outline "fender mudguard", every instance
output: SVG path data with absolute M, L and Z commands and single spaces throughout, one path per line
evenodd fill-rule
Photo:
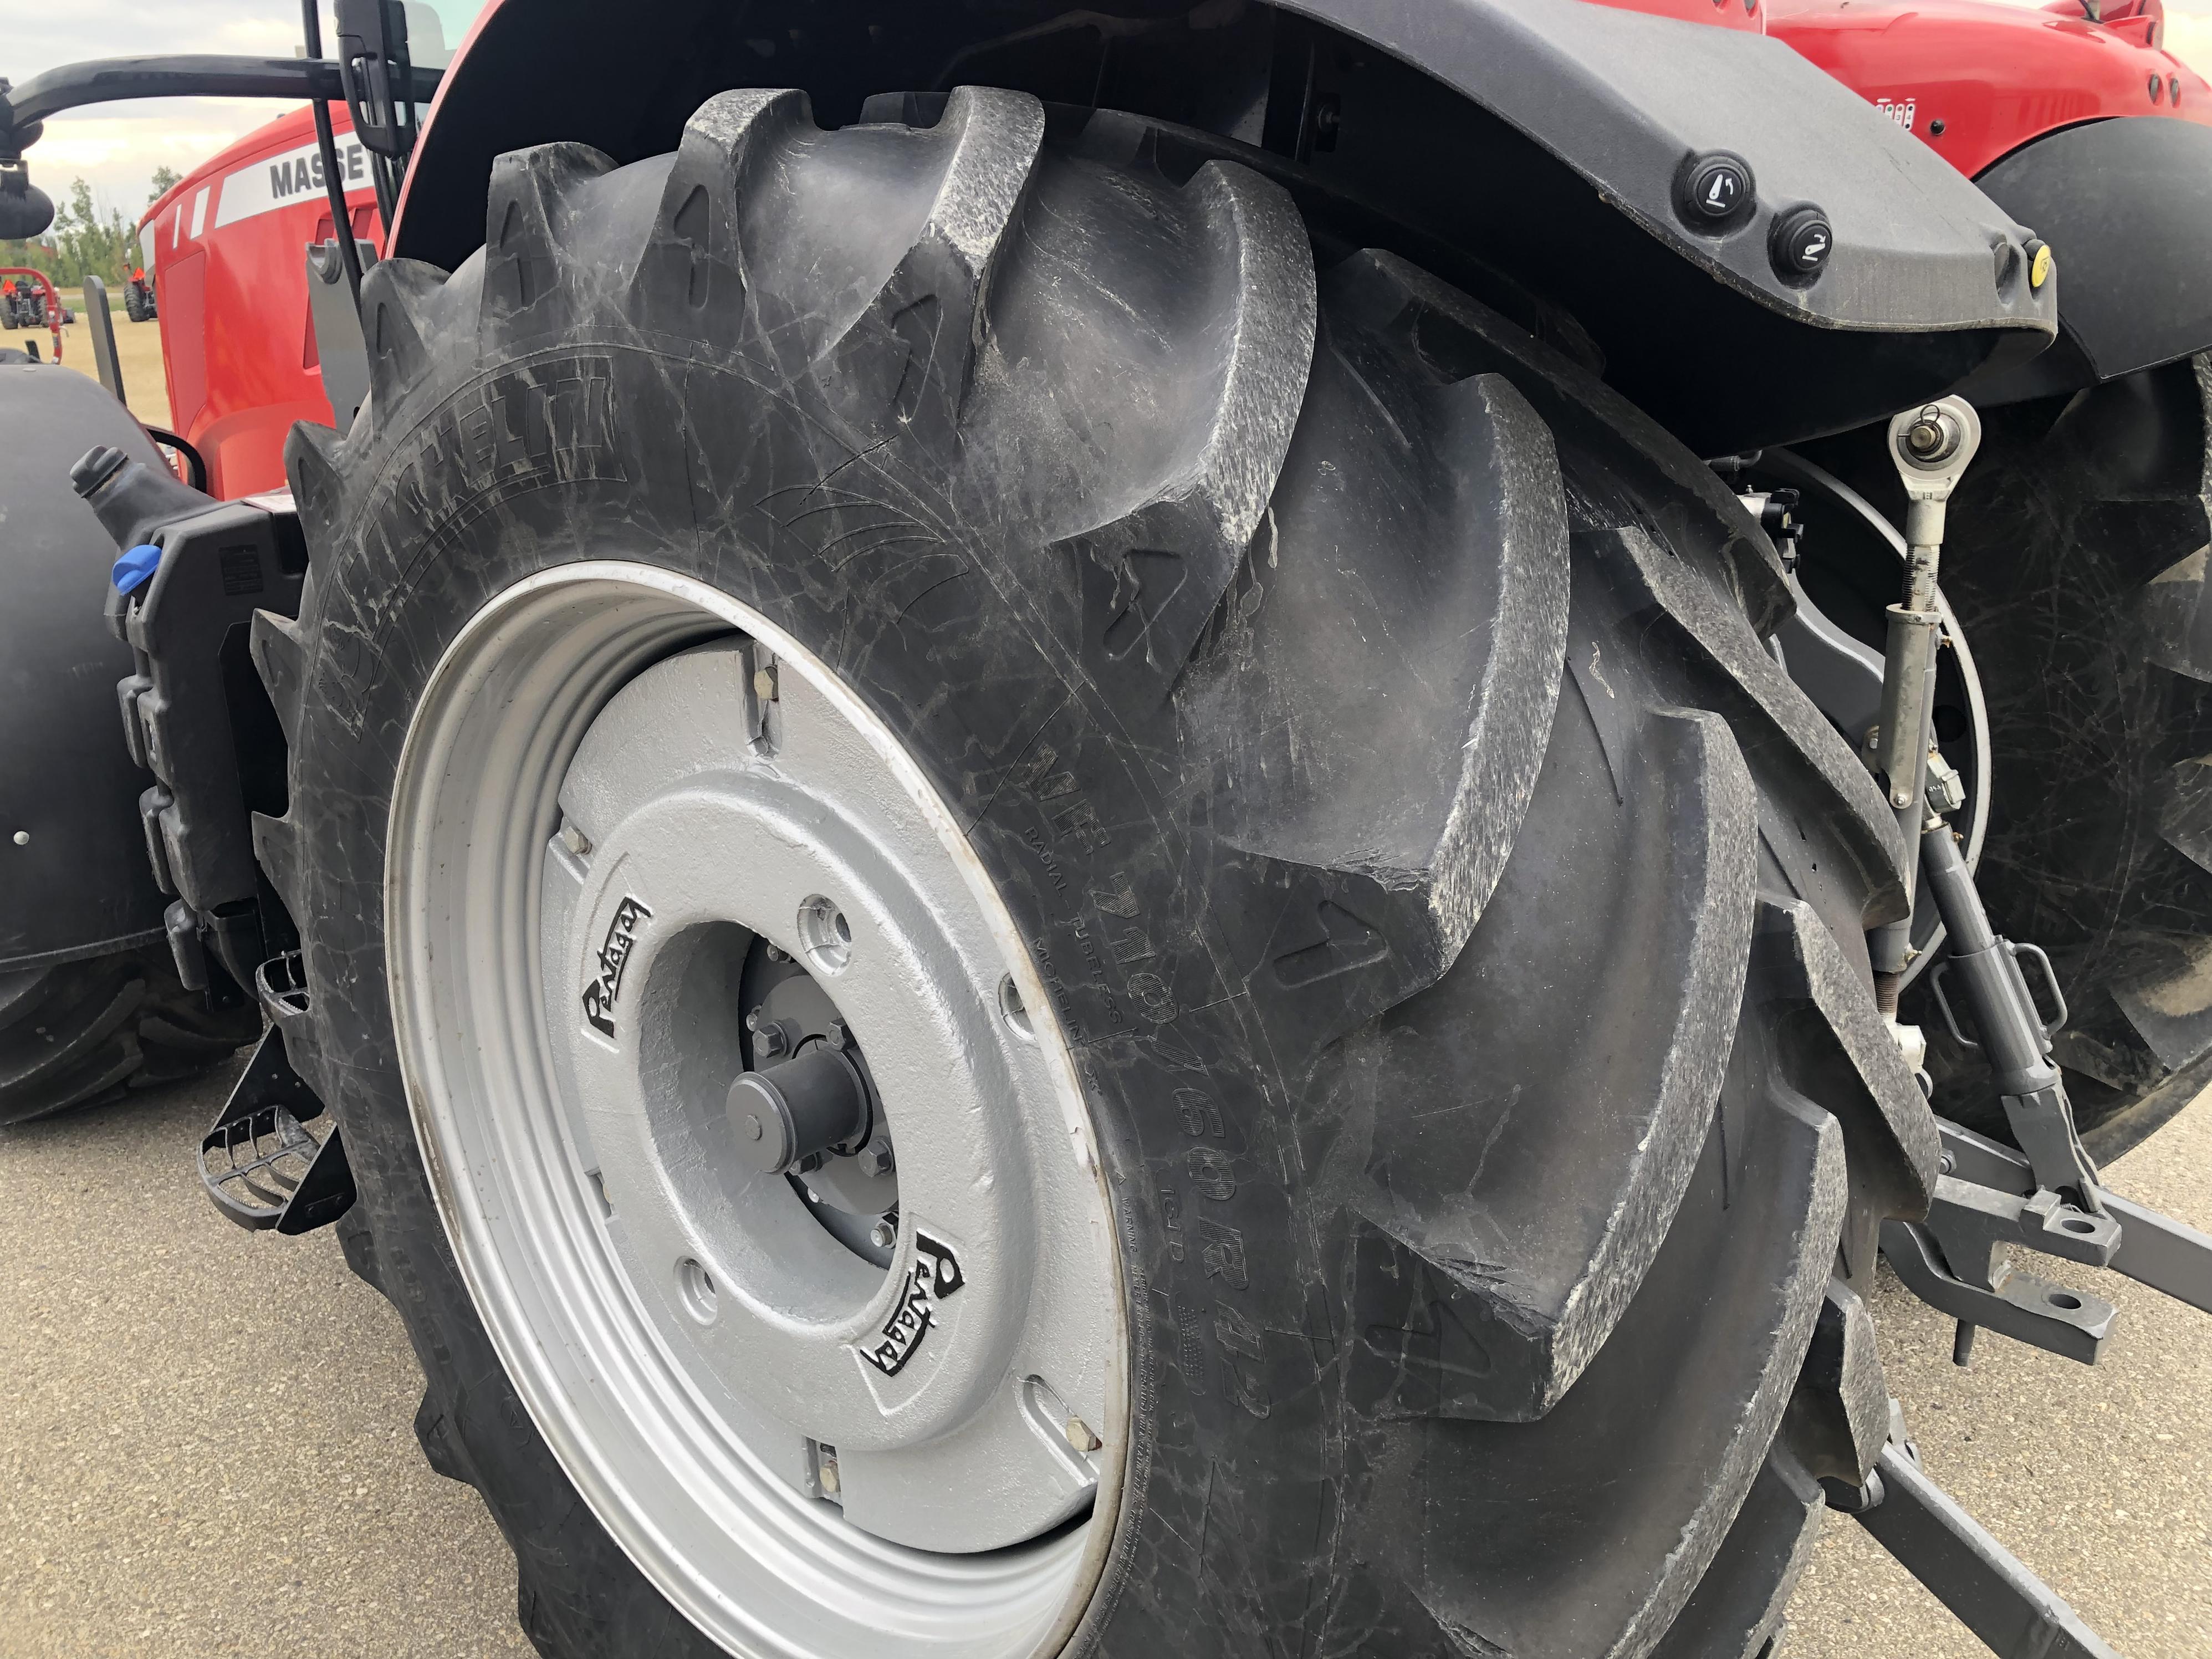
M 1968 181 L 1788 46 L 1762 35 L 1568 0 L 1294 0 L 1280 9 L 1253 0 L 1096 0 L 1079 11 L 1054 0 L 957 5 L 900 0 L 635 0 L 617 32 L 587 0 L 503 0 L 486 11 L 447 75 L 422 137 L 394 240 L 395 253 L 450 268 L 481 244 L 491 161 L 501 151 L 561 138 L 588 142 L 624 162 L 675 147 L 684 116 L 714 91 L 735 86 L 799 86 L 825 125 L 855 120 L 869 94 L 984 82 L 1029 89 L 1049 103 L 1112 107 L 1285 154 L 1421 237 L 1504 266 L 1513 279 L 1571 315 L 1602 355 L 1608 379 L 1706 453 L 1852 425 L 1952 385 L 1975 370 L 2025 361 L 2054 337 L 2055 297 L 2027 283 L 2023 230 Z M 1741 159 L 1753 185 L 1747 206 L 1719 228 L 1701 222 L 1685 201 L 1691 163 L 1717 150 Z M 1814 281 L 1785 276 L 1773 252 L 1778 222 L 1813 207 L 1833 227 L 1832 254 Z
M 131 651 L 107 630 L 101 612 L 117 550 L 94 513 L 73 491 L 70 470 L 91 447 L 107 444 L 166 473 L 167 465 L 137 421 L 96 381 L 58 366 L 0 362 L 0 973 L 108 953 L 162 938 L 164 901 L 151 878 L 137 805 L 145 781 L 122 744 L 116 685 L 134 669 Z
M 2057 131 L 2022 146 L 1984 172 L 1977 181 L 1990 198 L 2051 244 L 2061 270 L 2060 340 L 2052 349 L 2000 381 L 1992 377 L 1983 401 L 2073 391 L 2212 348 L 2212 126 L 2166 118 L 2128 118 L 2099 121 Z

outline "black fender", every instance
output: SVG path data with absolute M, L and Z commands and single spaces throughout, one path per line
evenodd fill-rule
M 1569 0 L 1294 0 L 1284 9 L 1248 0 L 1097 0 L 1079 11 L 1051 0 L 960 6 L 902 0 L 634 0 L 618 32 L 588 0 L 505 0 L 489 11 L 448 72 L 416 156 L 392 251 L 450 269 L 482 244 L 490 163 L 502 151 L 565 138 L 591 143 L 623 163 L 676 147 L 684 118 L 714 91 L 744 85 L 803 88 L 825 126 L 857 120 L 868 95 L 984 82 L 1026 89 L 1053 104 L 1112 107 L 1287 155 L 1424 240 L 1504 264 L 1514 281 L 1562 309 L 1601 355 L 1608 379 L 1707 454 L 1857 424 L 1988 368 L 2024 362 L 2054 337 L 2056 299 L 2027 282 L 2026 231 L 1946 163 L 1778 40 Z M 1741 158 L 1754 186 L 1747 205 L 1717 228 L 1696 218 L 1684 201 L 1692 162 L 1715 151 Z M 1773 249 L 1779 222 L 1815 208 L 1832 228 L 1832 254 L 1812 281 L 1782 274 Z
M 133 671 L 132 652 L 106 629 L 101 611 L 117 549 L 99 520 L 70 486 L 70 468 L 94 446 L 109 445 L 166 473 L 168 469 L 141 425 L 96 381 L 58 366 L 0 362 L 0 973 L 108 953 L 161 939 L 165 901 L 152 880 L 137 802 L 147 781 L 124 750 L 116 686 Z
M 1992 402 L 2072 391 L 2160 365 L 2212 347 L 2212 126 L 2166 117 L 2105 119 L 2049 133 L 2013 151 L 1979 174 L 1977 182 L 1991 198 L 2050 244 L 2062 273 L 2059 342 L 2027 367 L 1973 387 L 1978 402 Z

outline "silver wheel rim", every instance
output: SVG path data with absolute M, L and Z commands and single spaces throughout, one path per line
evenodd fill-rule
M 434 669 L 406 737 L 394 786 L 386 895 L 388 975 L 402 1070 L 434 1196 L 476 1305 L 523 1403 L 592 1510 L 662 1593 L 722 1646 L 738 1655 L 1030 1655 L 1055 1650 L 1079 1620 L 1105 1558 L 1126 1443 L 1126 1322 L 1109 1211 L 1085 1100 L 1043 982 L 961 827 L 887 727 L 795 640 L 726 594 L 647 565 L 564 566 L 507 589 L 471 619 Z M 896 1168 L 876 1148 L 791 1176 L 749 1165 L 729 1083 L 774 1051 L 738 1030 L 763 973 L 806 1007 L 835 1004 L 834 1040 L 814 1015 L 805 1048 L 845 1042 L 873 1089 Z M 897 1204 L 870 1237 L 865 1224 L 887 1191 Z

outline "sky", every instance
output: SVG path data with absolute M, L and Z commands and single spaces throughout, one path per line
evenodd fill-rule
M 38 72 L 62 64 L 102 57 L 173 52 L 216 52 L 291 57 L 301 37 L 297 0 L 70 0 L 65 4 L 7 3 L 4 38 L 0 38 L 0 72 L 20 84 Z M 283 111 L 283 105 L 254 100 L 179 100 L 112 105 L 68 112 L 48 123 L 46 134 L 29 155 L 34 179 L 58 200 L 64 199 L 71 179 L 82 175 L 93 187 L 96 204 L 135 219 L 149 198 L 149 181 L 156 167 L 166 165 L 180 173 Z M 2212 76 L 2212 0 L 2166 0 L 2167 50 Z M 447 44 L 458 44 L 479 0 L 428 0 L 441 15 Z
M 302 19 L 298 0 L 67 0 L 65 4 L 7 3 L 0 39 L 0 74 L 19 85 L 50 67 L 99 58 L 174 53 L 216 53 L 289 58 L 301 46 Z M 65 112 L 47 122 L 45 135 L 27 155 L 33 180 L 58 201 L 64 201 L 71 179 L 82 176 L 92 185 L 97 207 L 116 209 L 134 222 L 149 199 L 152 173 L 164 164 L 180 174 L 292 106 L 269 100 L 188 99 L 116 103 Z M 432 0 L 425 9 L 439 12 L 448 46 L 459 44 L 478 0 Z M 325 40 L 331 33 L 329 4 L 323 0 Z

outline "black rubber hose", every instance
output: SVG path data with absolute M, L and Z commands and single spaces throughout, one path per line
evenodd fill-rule
M 331 207 L 333 227 L 357 313 L 360 308 L 362 271 L 342 183 L 334 136 L 327 100 L 318 98 L 311 103 L 326 192 Z M 309 60 L 319 60 L 322 55 L 318 0 L 301 0 L 305 49 Z
M 186 481 L 192 489 L 205 491 L 208 487 L 208 470 L 204 459 L 197 448 L 180 435 L 167 429 L 149 425 L 145 430 L 158 444 L 173 449 L 185 459 L 190 476 Z
M 388 238 L 397 209 L 398 188 L 393 161 L 371 151 L 370 161 L 380 220 Z

